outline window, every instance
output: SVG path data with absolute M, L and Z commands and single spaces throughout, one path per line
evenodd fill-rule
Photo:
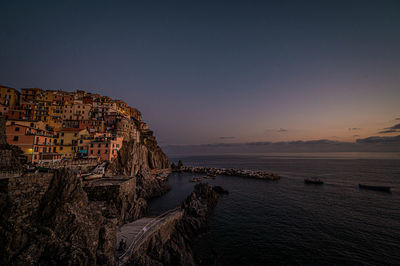
M 84 143 L 83 142 L 83 140 L 80 140 L 80 144 Z
M 34 127 L 34 123 L 30 123 L 30 127 Z
M 35 147 L 34 150 L 36 152 L 38 152 L 38 147 Z
M 17 132 L 21 130 L 20 129 L 19 127 L 15 127 L 15 131 Z
M 105 147 L 108 147 L 108 143 L 107 144 L 106 142 Z
M 100 150 L 98 150 L 97 152 L 98 156 L 100 154 Z
M 37 155 L 35 153 L 34 157 L 35 161 L 37 159 Z
M 54 147 L 53 150 L 54 154 L 56 151 L 56 147 Z
M 60 142 L 61 142 L 61 146 L 62 145 L 64 144 L 64 140 L 62 138 Z
M 93 150 L 91 150 L 90 153 L 93 154 Z
M 61 136 L 64 136 L 64 133 L 62 131 Z
M 101 147 L 101 143 L 99 143 L 98 145 L 99 149 Z
M 14 136 L 13 141 L 18 141 L 18 136 Z
M 105 150 L 105 154 L 109 153 L 108 152 L 108 150 Z
M 63 149 L 62 145 L 59 149 L 59 150 L 63 150 Z
M 47 148 L 45 147 L 43 147 L 42 151 L 44 152 L 42 153 L 46 153 L 47 152 Z
M 90 147 L 93 148 L 93 143 L 92 144 L 91 142 Z

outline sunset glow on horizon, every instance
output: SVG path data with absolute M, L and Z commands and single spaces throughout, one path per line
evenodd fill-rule
M 123 100 L 139 109 L 162 145 L 308 140 L 326 139 L 349 142 L 373 136 L 398 136 L 400 131 L 393 127 L 400 123 L 400 5 L 399 1 L 329 1 L 284 2 L 273 3 L 257 1 L 244 5 L 238 1 L 202 1 L 195 3 L 180 1 L 152 3 L 123 2 L 117 5 L 107 1 L 85 2 L 69 1 L 62 4 L 26 1 L 4 1 L 1 5 L 3 15 L 0 19 L 2 30 L 0 84 L 18 89 L 32 87 L 69 90 L 81 89 Z

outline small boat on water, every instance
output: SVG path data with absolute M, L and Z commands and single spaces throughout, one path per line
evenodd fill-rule
M 304 183 L 307 184 L 321 185 L 325 183 L 321 180 L 316 178 L 306 178 L 305 180 L 304 178 Z
M 201 182 L 202 180 L 202 178 L 198 177 L 196 178 L 194 178 L 190 179 L 190 182 Z
M 367 189 L 371 190 L 387 192 L 391 192 L 391 187 L 387 186 L 375 186 L 369 185 L 359 184 L 359 188 L 362 189 Z

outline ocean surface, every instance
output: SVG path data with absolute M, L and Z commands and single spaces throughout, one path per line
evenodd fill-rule
M 222 265 L 400 265 L 400 153 L 382 154 L 353 153 L 295 154 L 284 154 L 259 154 L 186 156 L 170 157 L 171 161 L 182 160 L 185 165 L 268 170 L 279 174 L 283 177 L 278 181 L 270 181 L 228 176 L 219 176 L 214 180 L 203 181 L 215 185 L 219 185 L 230 191 L 229 195 L 222 195 L 209 221 L 209 231 L 196 240 L 195 247 L 199 254 L 204 254 L 205 266 L 211 249 Z M 168 178 L 172 189 L 169 193 L 150 202 L 153 214 L 158 214 L 176 206 L 188 195 L 192 192 L 194 184 L 188 181 L 195 176 L 202 176 L 186 173 L 174 173 Z M 392 186 L 392 194 L 359 189 L 358 183 Z M 321 177 L 326 183 L 322 186 L 305 185 L 303 179 L 310 176 Z

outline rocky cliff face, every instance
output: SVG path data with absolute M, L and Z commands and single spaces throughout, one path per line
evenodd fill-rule
M 89 201 L 78 178 L 66 171 L 60 171 L 52 174 L 25 176 L 2 181 L 0 207 L 1 218 L 0 231 L 0 256 L 2 265 L 34 265 L 38 264 L 47 265 L 74 265 L 115 264 L 114 255 L 117 219 L 104 217 L 99 209 Z
M 196 265 L 191 245 L 194 237 L 206 229 L 207 221 L 208 216 L 218 201 L 218 194 L 207 184 L 197 184 L 192 194 L 180 205 L 183 212 L 182 217 L 178 220 L 164 224 L 162 228 L 148 239 L 140 248 L 130 261 L 130 265 Z
M 149 139 L 143 139 L 140 143 L 133 140 L 124 141 L 123 145 L 118 154 L 117 159 L 112 162 L 109 168 L 113 175 L 117 175 L 136 176 L 140 172 L 142 172 L 154 169 L 163 169 L 171 167 L 168 158 L 157 144 L 154 138 Z

